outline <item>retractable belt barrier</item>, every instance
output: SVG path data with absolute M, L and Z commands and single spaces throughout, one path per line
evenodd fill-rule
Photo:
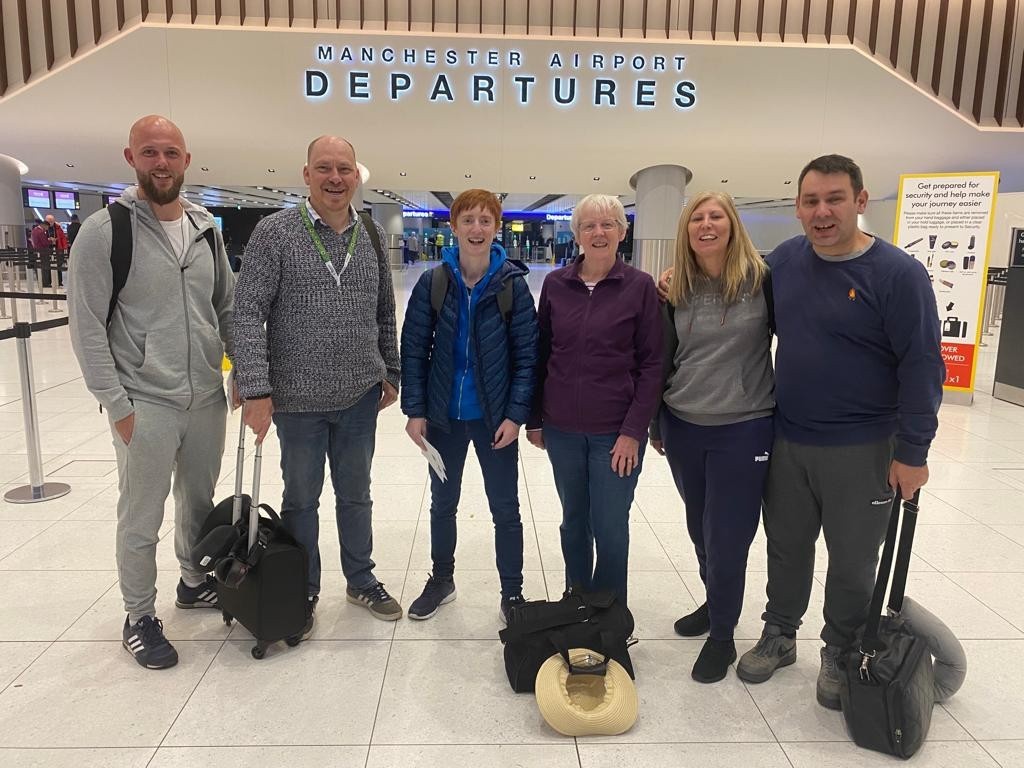
M 70 492 L 71 486 L 65 483 L 45 481 L 41 455 L 38 418 L 30 340 L 32 333 L 68 325 L 68 317 L 36 321 L 35 306 L 37 300 L 53 302 L 54 311 L 61 311 L 58 301 L 66 301 L 67 296 L 56 292 L 59 281 L 57 268 L 61 263 L 60 254 L 9 249 L 0 251 L 0 317 L 7 318 L 7 299 L 11 299 L 11 316 L 14 321 L 13 327 L 0 330 L 0 341 L 16 338 L 27 456 L 29 468 L 29 484 L 11 489 L 4 496 L 5 501 L 12 503 L 32 503 L 58 498 Z M 52 293 L 35 291 L 35 280 L 37 269 L 50 268 Z M 19 321 L 17 305 L 19 300 L 28 300 L 32 322 Z M 26 276 L 30 290 L 20 291 L 22 270 Z M 9 281 L 11 290 L 4 290 L 4 284 Z

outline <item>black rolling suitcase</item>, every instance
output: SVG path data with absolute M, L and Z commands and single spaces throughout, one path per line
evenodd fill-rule
M 258 501 L 263 446 L 257 445 L 251 498 L 242 495 L 245 427 L 242 423 L 236 469 L 235 495 L 232 500 L 231 530 L 225 532 L 223 522 L 225 502 L 221 502 L 212 512 L 207 533 L 211 539 L 228 536 L 233 542 L 226 554 L 218 558 L 215 567 L 219 603 L 226 625 L 237 619 L 257 640 L 251 652 L 254 658 L 262 660 L 270 644 L 284 639 L 290 647 L 299 644 L 308 616 L 308 556 L 306 551 L 284 527 L 276 511 Z

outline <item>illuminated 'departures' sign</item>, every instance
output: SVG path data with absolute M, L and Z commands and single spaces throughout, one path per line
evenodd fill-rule
M 654 108 L 666 103 L 679 110 L 690 110 L 697 102 L 697 85 L 683 76 L 688 57 L 678 54 L 585 53 L 553 49 L 532 62 L 524 51 L 514 49 L 405 47 L 319 44 L 314 48 L 315 66 L 304 70 L 304 95 L 311 100 L 323 100 L 340 90 L 344 98 L 356 103 L 388 101 L 398 102 L 411 98 L 430 103 L 494 104 L 507 97 L 525 106 L 543 97 L 559 107 L 593 106 L 600 107 Z

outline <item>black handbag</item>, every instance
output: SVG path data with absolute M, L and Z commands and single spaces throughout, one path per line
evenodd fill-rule
M 858 746 L 907 759 L 914 755 L 926 738 L 930 725 L 934 703 L 934 677 L 931 653 L 925 640 L 913 635 L 900 618 L 917 515 L 920 490 L 908 501 L 902 501 L 903 520 L 888 606 L 890 614 L 882 618 L 881 611 L 892 565 L 899 524 L 901 491 L 896 489 L 889 524 L 867 622 L 859 640 L 846 650 L 840 660 L 844 681 L 841 697 L 842 710 L 850 735 Z
M 631 678 L 635 677 L 626 644 L 635 627 L 633 617 L 626 606 L 617 601 L 613 592 L 585 593 L 571 588 L 560 601 L 533 601 L 514 607 L 509 616 L 507 627 L 498 634 L 504 646 L 504 660 L 507 676 L 512 689 L 518 693 L 534 691 L 537 673 L 543 663 L 555 653 L 561 654 L 573 671 L 568 652 L 573 648 L 587 648 L 603 656 L 601 663 L 586 667 L 586 674 L 604 674 L 609 659 L 613 659 L 623 666 Z

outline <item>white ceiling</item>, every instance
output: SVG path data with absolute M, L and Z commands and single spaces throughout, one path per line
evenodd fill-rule
M 722 189 L 739 198 L 774 200 L 792 196 L 792 181 L 808 158 L 827 152 L 842 152 L 860 162 L 872 197 L 893 197 L 900 173 L 1000 170 L 1003 191 L 1024 191 L 1024 133 L 976 128 L 856 50 L 808 46 L 804 48 L 734 44 L 559 40 L 487 40 L 473 37 L 346 35 L 305 30 L 216 30 L 141 26 L 0 101 L 0 150 L 27 163 L 30 179 L 61 180 L 107 185 L 132 179 L 121 153 L 130 123 L 147 112 L 167 114 L 183 128 L 193 157 L 187 180 L 198 187 L 217 187 L 254 200 L 260 186 L 301 193 L 305 145 L 316 135 L 333 132 L 350 138 L 371 174 L 365 199 L 379 199 L 370 189 L 394 190 L 419 207 L 439 207 L 424 190 L 458 191 L 472 185 L 510 194 L 504 206 L 512 211 L 551 193 L 569 195 L 548 208 L 565 211 L 579 195 L 596 191 L 629 196 L 628 180 L 638 169 L 664 163 L 683 164 L 694 172 L 689 190 Z M 380 62 L 369 68 L 381 85 L 370 103 L 353 103 L 341 95 L 345 71 L 341 64 L 315 64 L 316 44 L 361 45 L 520 50 L 539 81 L 529 107 L 517 103 L 509 80 L 515 72 L 498 69 L 499 95 L 497 104 L 429 104 L 424 92 L 434 71 L 412 67 L 419 88 L 396 103 L 380 97 L 386 72 Z M 558 108 L 542 90 L 556 73 L 546 67 L 551 52 L 687 55 L 686 73 L 661 76 L 658 108 L 641 111 L 627 106 Z M 326 67 L 335 79 L 330 96 L 314 103 L 302 95 L 304 69 Z M 669 106 L 670 89 L 680 77 L 697 83 L 698 103 L 684 112 Z M 449 70 L 462 89 L 474 71 L 462 64 Z M 632 87 L 634 73 L 618 73 L 623 89 Z M 587 89 L 594 72 L 576 72 Z

